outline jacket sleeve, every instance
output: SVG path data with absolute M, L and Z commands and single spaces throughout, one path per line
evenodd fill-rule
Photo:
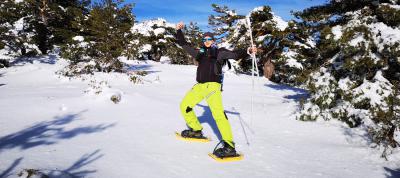
M 177 41 L 177 44 L 181 46 L 186 52 L 194 58 L 196 58 L 196 57 L 198 53 L 198 51 L 191 46 L 189 45 L 191 44 L 187 43 L 183 34 L 182 30 L 177 30 L 176 36 L 175 37 Z
M 247 54 L 247 50 L 237 50 L 231 51 L 224 48 L 220 48 L 218 52 L 218 56 L 217 58 L 219 62 L 227 59 L 231 59 L 238 60 L 243 58 L 247 58 L 249 55 Z

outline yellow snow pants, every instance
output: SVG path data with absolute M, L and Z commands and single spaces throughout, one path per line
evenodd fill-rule
M 198 130 L 202 130 L 202 127 L 200 123 L 193 110 L 196 105 L 204 99 L 206 99 L 210 109 L 213 117 L 216 123 L 223 140 L 233 147 L 234 147 L 233 142 L 233 138 L 230 124 L 226 115 L 223 108 L 221 90 L 221 84 L 216 82 L 208 82 L 204 83 L 197 83 L 185 96 L 182 101 L 180 105 L 180 109 L 183 116 L 186 122 L 189 127 L 196 131 Z

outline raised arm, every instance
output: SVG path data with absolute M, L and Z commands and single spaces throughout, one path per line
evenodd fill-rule
M 176 28 L 177 30 L 176 36 L 175 37 L 177 41 L 178 45 L 179 45 L 190 55 L 194 58 L 196 58 L 198 51 L 195 49 L 186 41 L 182 31 L 183 25 L 184 27 L 183 23 L 179 23 Z

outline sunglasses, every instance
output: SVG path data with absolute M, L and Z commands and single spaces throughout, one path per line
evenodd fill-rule
M 214 39 L 210 38 L 203 38 L 202 41 L 204 42 L 208 41 L 212 41 Z

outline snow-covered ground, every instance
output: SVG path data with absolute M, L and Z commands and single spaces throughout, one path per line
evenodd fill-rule
M 188 143 L 175 138 L 174 132 L 184 129 L 185 125 L 179 111 L 179 104 L 182 98 L 195 82 L 195 66 L 182 66 L 154 63 L 141 63 L 132 65 L 131 70 L 145 70 L 150 74 L 145 76 L 142 84 L 133 84 L 125 74 L 97 74 L 84 80 L 61 77 L 54 73 L 66 65 L 64 60 L 55 62 L 54 56 L 39 58 L 33 63 L 22 64 L 6 69 L 0 69 L 0 177 L 18 177 L 18 173 L 25 169 L 34 169 L 58 177 L 71 177 L 124 178 L 138 177 L 155 178 L 163 177 L 172 178 L 188 177 L 199 178 L 242 178 L 246 177 L 257 178 L 286 178 L 290 177 L 313 178 L 361 178 L 400 177 L 400 157 L 398 152 L 389 157 L 389 161 L 380 158 L 380 151 L 366 148 L 367 143 L 360 132 L 352 131 L 340 122 L 300 122 L 295 119 L 298 98 L 306 96 L 306 91 L 276 84 L 260 78 L 256 82 L 254 102 L 254 115 L 251 114 L 251 76 L 226 73 L 223 93 L 225 109 L 233 129 L 237 150 L 245 154 L 245 159 L 239 162 L 219 163 L 207 156 L 218 142 L 219 134 L 206 103 L 202 102 L 194 109 L 204 127 L 204 132 L 214 140 L 210 143 Z M 114 94 L 119 94 L 123 100 L 115 105 L 109 98 Z M 94 94 L 96 90 L 92 86 L 96 86 L 102 89 L 101 94 Z

